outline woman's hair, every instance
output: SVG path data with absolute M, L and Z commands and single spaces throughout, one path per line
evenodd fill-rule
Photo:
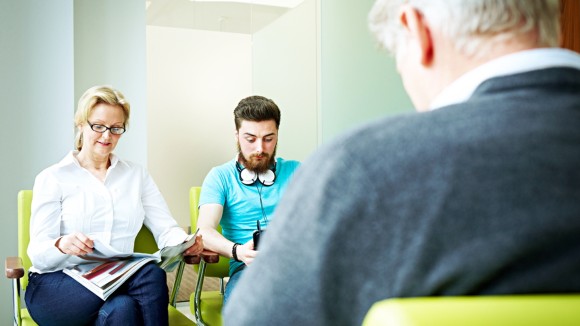
M 537 33 L 537 47 L 555 47 L 559 45 L 560 29 L 559 21 L 560 15 L 559 0 L 389 0 L 377 0 L 369 14 L 369 27 L 381 46 L 394 54 L 400 38 L 402 29 L 397 20 L 398 9 L 401 4 L 407 3 L 417 9 L 431 25 L 440 27 L 443 33 L 455 43 L 455 48 L 469 56 L 483 54 L 496 44 L 517 36 L 533 32 Z M 483 48 L 484 43 L 488 48 Z
M 75 149 L 81 151 L 83 142 L 82 133 L 78 127 L 88 122 L 88 118 L 96 105 L 103 103 L 114 106 L 118 106 L 123 110 L 124 118 L 124 127 L 127 128 L 129 123 L 130 111 L 130 106 L 129 102 L 125 100 L 124 95 L 119 91 L 109 86 L 95 86 L 90 88 L 83 94 L 79 100 L 74 120 L 76 136 L 75 137 Z
M 260 96 L 251 96 L 241 100 L 238 104 L 234 111 L 236 130 L 240 129 L 242 121 L 244 120 L 257 122 L 270 120 L 274 120 L 278 130 L 280 124 L 281 114 L 277 105 L 270 99 Z

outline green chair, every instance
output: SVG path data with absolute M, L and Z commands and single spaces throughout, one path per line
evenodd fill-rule
M 218 254 L 204 250 L 203 258 L 198 265 L 193 265 L 198 275 L 195 292 L 191 295 L 190 302 L 190 309 L 195 318 L 198 325 L 205 325 L 218 326 L 223 324 L 221 313 L 225 287 L 224 278 L 228 277 L 229 269 L 229 258 L 216 255 Z M 199 197 L 201 191 L 201 187 L 192 187 L 190 190 L 190 213 L 192 230 L 197 228 Z M 219 290 L 215 291 L 203 291 L 204 277 L 210 277 L 219 278 Z M 221 227 L 217 230 L 221 233 Z
M 37 325 L 30 316 L 27 309 L 21 307 L 21 289 L 25 290 L 28 283 L 28 275 L 24 272 L 32 266 L 30 259 L 27 254 L 27 249 L 29 241 L 29 234 L 32 194 L 32 190 L 23 190 L 18 193 L 18 257 L 7 257 L 5 263 L 5 271 L 8 278 L 12 279 L 13 291 L 14 325 Z M 178 267 L 174 285 L 170 297 L 170 305 L 168 306 L 169 316 L 169 324 L 174 326 L 189 325 L 195 325 L 195 323 L 176 309 L 175 304 L 178 290 L 185 264 L 183 260 Z M 158 250 L 156 243 L 152 234 L 146 227 L 142 227 L 136 239 L 135 246 L 135 252 L 153 253 Z
M 517 326 L 537 326 L 552 325 L 565 326 L 580 325 L 580 294 L 564 294 L 560 295 L 513 295 L 491 296 L 430 297 L 389 299 L 377 302 L 371 308 L 364 319 L 363 326 L 387 326 L 391 325 L 402 326 L 461 326 L 465 325 L 474 326 L 504 325 Z

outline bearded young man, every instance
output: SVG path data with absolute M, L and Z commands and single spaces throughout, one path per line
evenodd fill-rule
M 224 299 L 225 304 L 244 268 L 252 263 L 258 252 L 253 240 L 253 234 L 259 222 L 261 228 L 265 229 L 290 179 L 300 163 L 295 161 L 276 158 L 276 152 L 281 112 L 273 101 L 261 96 L 251 96 L 240 101 L 234 112 L 236 130 L 235 135 L 238 151 L 236 158 L 211 170 L 204 180 L 200 197 L 198 226 L 204 239 L 204 247 L 230 258 L 229 280 L 226 289 Z M 222 226 L 222 235 L 217 231 L 218 225 Z

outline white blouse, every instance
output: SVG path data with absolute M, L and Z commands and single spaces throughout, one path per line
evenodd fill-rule
M 62 253 L 55 245 L 57 239 L 64 235 L 79 231 L 92 238 L 97 238 L 121 252 L 128 253 L 133 252 L 134 242 L 137 234 L 144 223 L 151 230 L 159 248 L 183 242 L 188 235 L 173 218 L 165 201 L 153 180 L 146 170 L 140 166 L 131 162 L 120 160 L 116 155 L 110 154 L 111 165 L 108 169 L 104 183 L 99 180 L 87 170 L 81 167 L 76 158 L 77 151 L 72 151 L 60 162 L 42 171 L 36 178 L 33 190 L 30 227 L 30 242 L 27 250 L 33 266 L 30 271 L 40 273 L 56 271 L 79 264 L 84 259 Z

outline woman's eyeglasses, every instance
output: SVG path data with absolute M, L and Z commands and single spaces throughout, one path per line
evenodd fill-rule
M 108 130 L 109 130 L 111 134 L 117 135 L 121 135 L 122 134 L 126 131 L 124 126 L 122 127 L 108 127 L 104 125 L 98 124 L 93 124 L 89 122 L 88 123 L 92 130 L 99 133 L 103 133 Z

